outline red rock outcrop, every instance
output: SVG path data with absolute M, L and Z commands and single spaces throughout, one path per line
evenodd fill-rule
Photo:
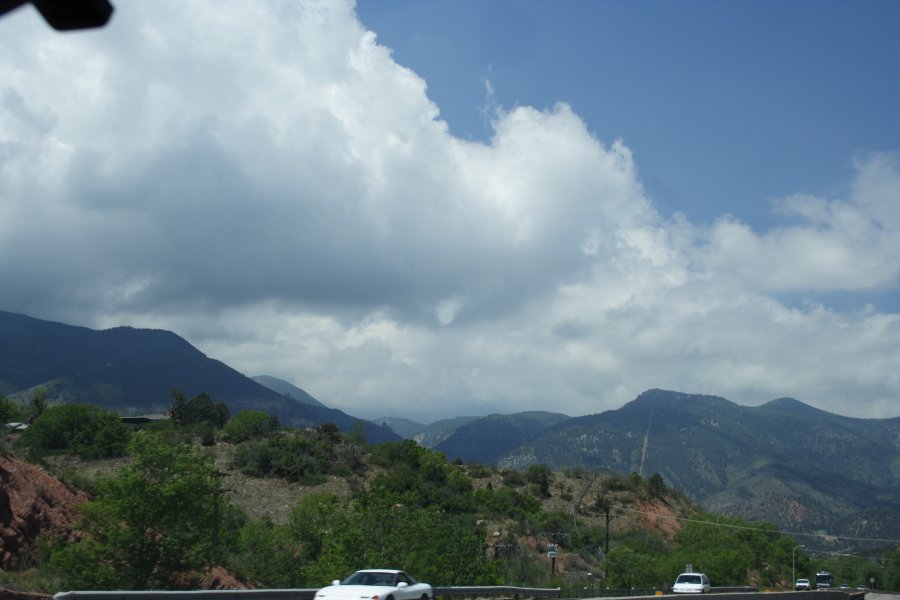
M 36 466 L 24 462 L 9 454 L 0 454 L 0 568 L 13 571 L 25 557 L 36 558 L 38 536 L 42 534 L 56 535 L 68 540 L 76 540 L 80 534 L 72 528 L 79 516 L 77 506 L 89 499 L 88 494 L 64 484 Z

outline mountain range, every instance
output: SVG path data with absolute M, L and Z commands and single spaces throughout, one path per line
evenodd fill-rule
M 47 401 L 91 403 L 128 415 L 165 412 L 170 403 L 169 390 L 178 389 L 190 396 L 205 392 L 215 401 L 224 401 L 233 413 L 243 408 L 268 411 L 287 425 L 302 427 L 334 422 L 343 432 L 362 428 L 367 440 L 374 443 L 408 438 L 443 452 L 448 458 L 522 470 L 534 464 L 649 476 L 656 474 L 713 512 L 775 523 L 785 531 L 819 535 L 797 538 L 809 547 L 838 549 L 900 538 L 900 419 L 856 419 L 829 413 L 790 398 L 779 398 L 757 407 L 741 406 L 721 397 L 651 389 L 619 409 L 578 417 L 551 412 L 524 412 L 515 414 L 459 417 L 425 425 L 399 416 L 366 421 L 333 409 L 286 381 L 263 375 L 250 378 L 205 355 L 173 332 L 122 327 L 97 331 L 0 311 L 0 394 L 24 401 L 38 388 L 45 389 Z
M 282 423 L 296 427 L 317 426 L 330 421 L 345 432 L 361 426 L 367 440 L 374 443 L 401 440 L 399 436 L 390 429 L 325 406 L 300 389 L 264 376 L 255 381 L 221 362 L 208 357 L 179 336 L 169 331 L 118 327 L 100 331 L 37 319 L 21 314 L 0 311 L 0 394 L 14 400 L 27 400 L 38 388 L 43 389 L 47 402 L 94 404 L 127 416 L 167 412 L 172 400 L 170 393 L 175 388 L 190 397 L 206 392 L 214 402 L 224 402 L 233 414 L 242 409 L 260 410 L 277 416 Z
M 792 398 L 779 398 L 757 407 L 741 406 L 721 397 L 654 389 L 645 392 L 619 409 L 572 418 L 552 413 L 523 413 L 466 419 L 446 435 L 434 436 L 434 431 L 449 431 L 446 421 L 415 429 L 407 423 L 403 434 L 444 452 L 448 458 L 522 470 L 533 464 L 545 464 L 554 469 L 577 468 L 598 472 L 635 473 L 645 478 L 657 474 L 714 513 L 774 523 L 786 531 L 816 535 L 799 536 L 808 547 L 833 550 L 865 547 L 900 538 L 900 419 L 857 419 L 825 412 Z

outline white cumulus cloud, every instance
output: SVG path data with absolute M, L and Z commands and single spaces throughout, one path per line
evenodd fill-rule
M 392 60 L 391 52 L 357 21 L 352 2 L 329 2 L 167 2 L 122 4 L 109 27 L 99 31 L 60 36 L 33 14 L 21 10 L 0 20 L 0 268 L 0 308 L 97 328 L 122 324 L 173 329 L 206 352 L 249 375 L 267 373 L 290 380 L 329 405 L 366 418 L 397 413 L 426 420 L 451 415 L 543 409 L 576 415 L 615 408 L 650 387 L 716 394 L 747 404 L 790 395 L 828 410 L 860 416 L 896 416 L 893 400 L 900 392 L 900 328 L 894 308 L 829 306 L 828 293 L 896 293 L 898 283 L 900 166 L 892 153 L 859 154 L 845 198 L 819 198 L 800 191 L 775 205 L 781 224 L 761 232 L 727 215 L 706 227 L 660 216 L 641 184 L 639 164 L 624 140 L 601 141 L 570 106 L 492 108 L 493 138 L 485 144 L 452 136 L 422 77 Z

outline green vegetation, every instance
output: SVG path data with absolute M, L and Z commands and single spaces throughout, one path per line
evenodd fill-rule
M 34 423 L 43 413 L 47 409 L 46 388 L 40 387 L 33 392 L 27 408 L 27 422 L 30 424 Z
M 327 424 L 315 430 L 308 429 L 279 432 L 273 429 L 262 439 L 249 439 L 238 444 L 234 451 L 233 466 L 246 474 L 258 477 L 276 477 L 313 486 L 326 480 L 326 475 L 348 475 L 362 467 L 360 448 L 356 445 L 344 442 L 336 427 Z
M 803 565 L 804 569 L 798 576 L 807 576 L 812 580 L 816 571 L 821 570 L 829 571 L 835 575 L 835 585 L 846 584 L 852 587 L 863 585 L 879 590 L 892 591 L 900 591 L 900 548 L 892 548 L 884 551 L 863 556 L 851 556 L 847 555 L 824 559 L 814 563 L 804 561 Z
M 124 455 L 130 433 L 122 423 L 118 415 L 95 406 L 78 404 L 52 406 L 43 410 L 28 429 L 22 435 L 23 443 L 28 446 L 31 458 L 39 458 L 48 454 L 65 452 L 90 459 L 114 457 Z
M 361 567 L 398 566 L 435 585 L 515 585 L 563 588 L 563 597 L 582 596 L 587 585 L 611 594 L 620 589 L 666 589 L 687 563 L 708 574 L 715 585 L 756 585 L 762 589 L 791 587 L 792 557 L 798 577 L 824 567 L 854 587 L 874 576 L 880 589 L 900 589 L 900 549 L 879 555 L 880 563 L 860 557 L 816 560 L 797 550 L 797 542 L 773 526 L 707 514 L 665 483 L 661 476 L 617 475 L 578 468 L 555 471 L 536 464 L 523 471 L 464 464 L 408 440 L 371 446 L 331 424 L 300 430 L 279 427 L 278 420 L 258 411 L 241 411 L 224 422 L 219 407 L 203 394 L 192 400 L 173 394 L 180 417 L 133 434 L 126 448 L 131 461 L 113 476 L 93 482 L 94 499 L 82 506 L 81 540 L 65 544 L 46 538 L 38 581 L 64 589 L 181 589 L 194 587 L 204 570 L 218 564 L 259 588 L 318 587 Z M 116 455 L 108 449 L 125 447 L 109 413 L 81 405 L 47 407 L 23 440 L 42 452 L 69 452 L 88 458 Z M 211 435 L 214 441 L 231 443 L 231 469 L 261 480 L 277 478 L 305 486 L 330 485 L 298 496 L 288 516 L 279 522 L 250 518 L 229 500 L 204 439 Z M 559 559 L 550 561 L 550 543 L 558 544 Z M 600 556 L 609 538 L 609 551 Z
M 0 455 L 8 449 L 8 433 L 6 427 L 6 423 L 21 423 L 25 418 L 25 411 L 22 406 L 0 395 Z
M 209 423 L 217 429 L 221 428 L 228 422 L 229 410 L 223 402 L 214 403 L 207 394 L 202 393 L 189 400 L 183 392 L 176 390 L 172 390 L 170 395 L 174 401 L 169 409 L 171 421 L 179 425 L 191 425 L 203 423 Z
M 12 422 L 23 422 L 26 417 L 25 409 L 17 403 L 0 396 L 0 424 L 4 424 Z
M 153 434 L 139 432 L 130 440 L 129 451 L 133 462 L 114 478 L 101 482 L 99 498 L 82 506 L 84 520 L 81 526 L 87 535 L 80 543 L 58 545 L 51 552 L 48 568 L 66 582 L 71 589 L 131 589 L 191 587 L 192 581 L 183 574 L 201 570 L 213 557 L 215 533 L 221 525 L 224 503 L 211 460 L 188 445 L 169 445 Z
M 232 443 L 238 443 L 255 439 L 261 439 L 273 433 L 279 429 L 279 419 L 262 411 L 245 409 L 238 412 L 223 428 L 223 435 L 225 440 Z

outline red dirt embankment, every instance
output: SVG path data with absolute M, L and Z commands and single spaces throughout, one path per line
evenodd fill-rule
M 16 570 L 23 559 L 37 559 L 37 539 L 40 534 L 57 535 L 69 541 L 76 541 L 80 534 L 72 528 L 79 515 L 78 506 L 89 499 L 89 494 L 66 485 L 35 466 L 24 462 L 8 454 L 0 454 L 0 568 L 7 570 Z
M 682 528 L 681 522 L 677 520 L 675 513 L 671 508 L 661 501 L 646 501 L 635 498 L 634 503 L 634 509 L 638 511 L 647 527 L 658 529 L 662 531 L 670 538 L 674 537 L 675 533 Z

